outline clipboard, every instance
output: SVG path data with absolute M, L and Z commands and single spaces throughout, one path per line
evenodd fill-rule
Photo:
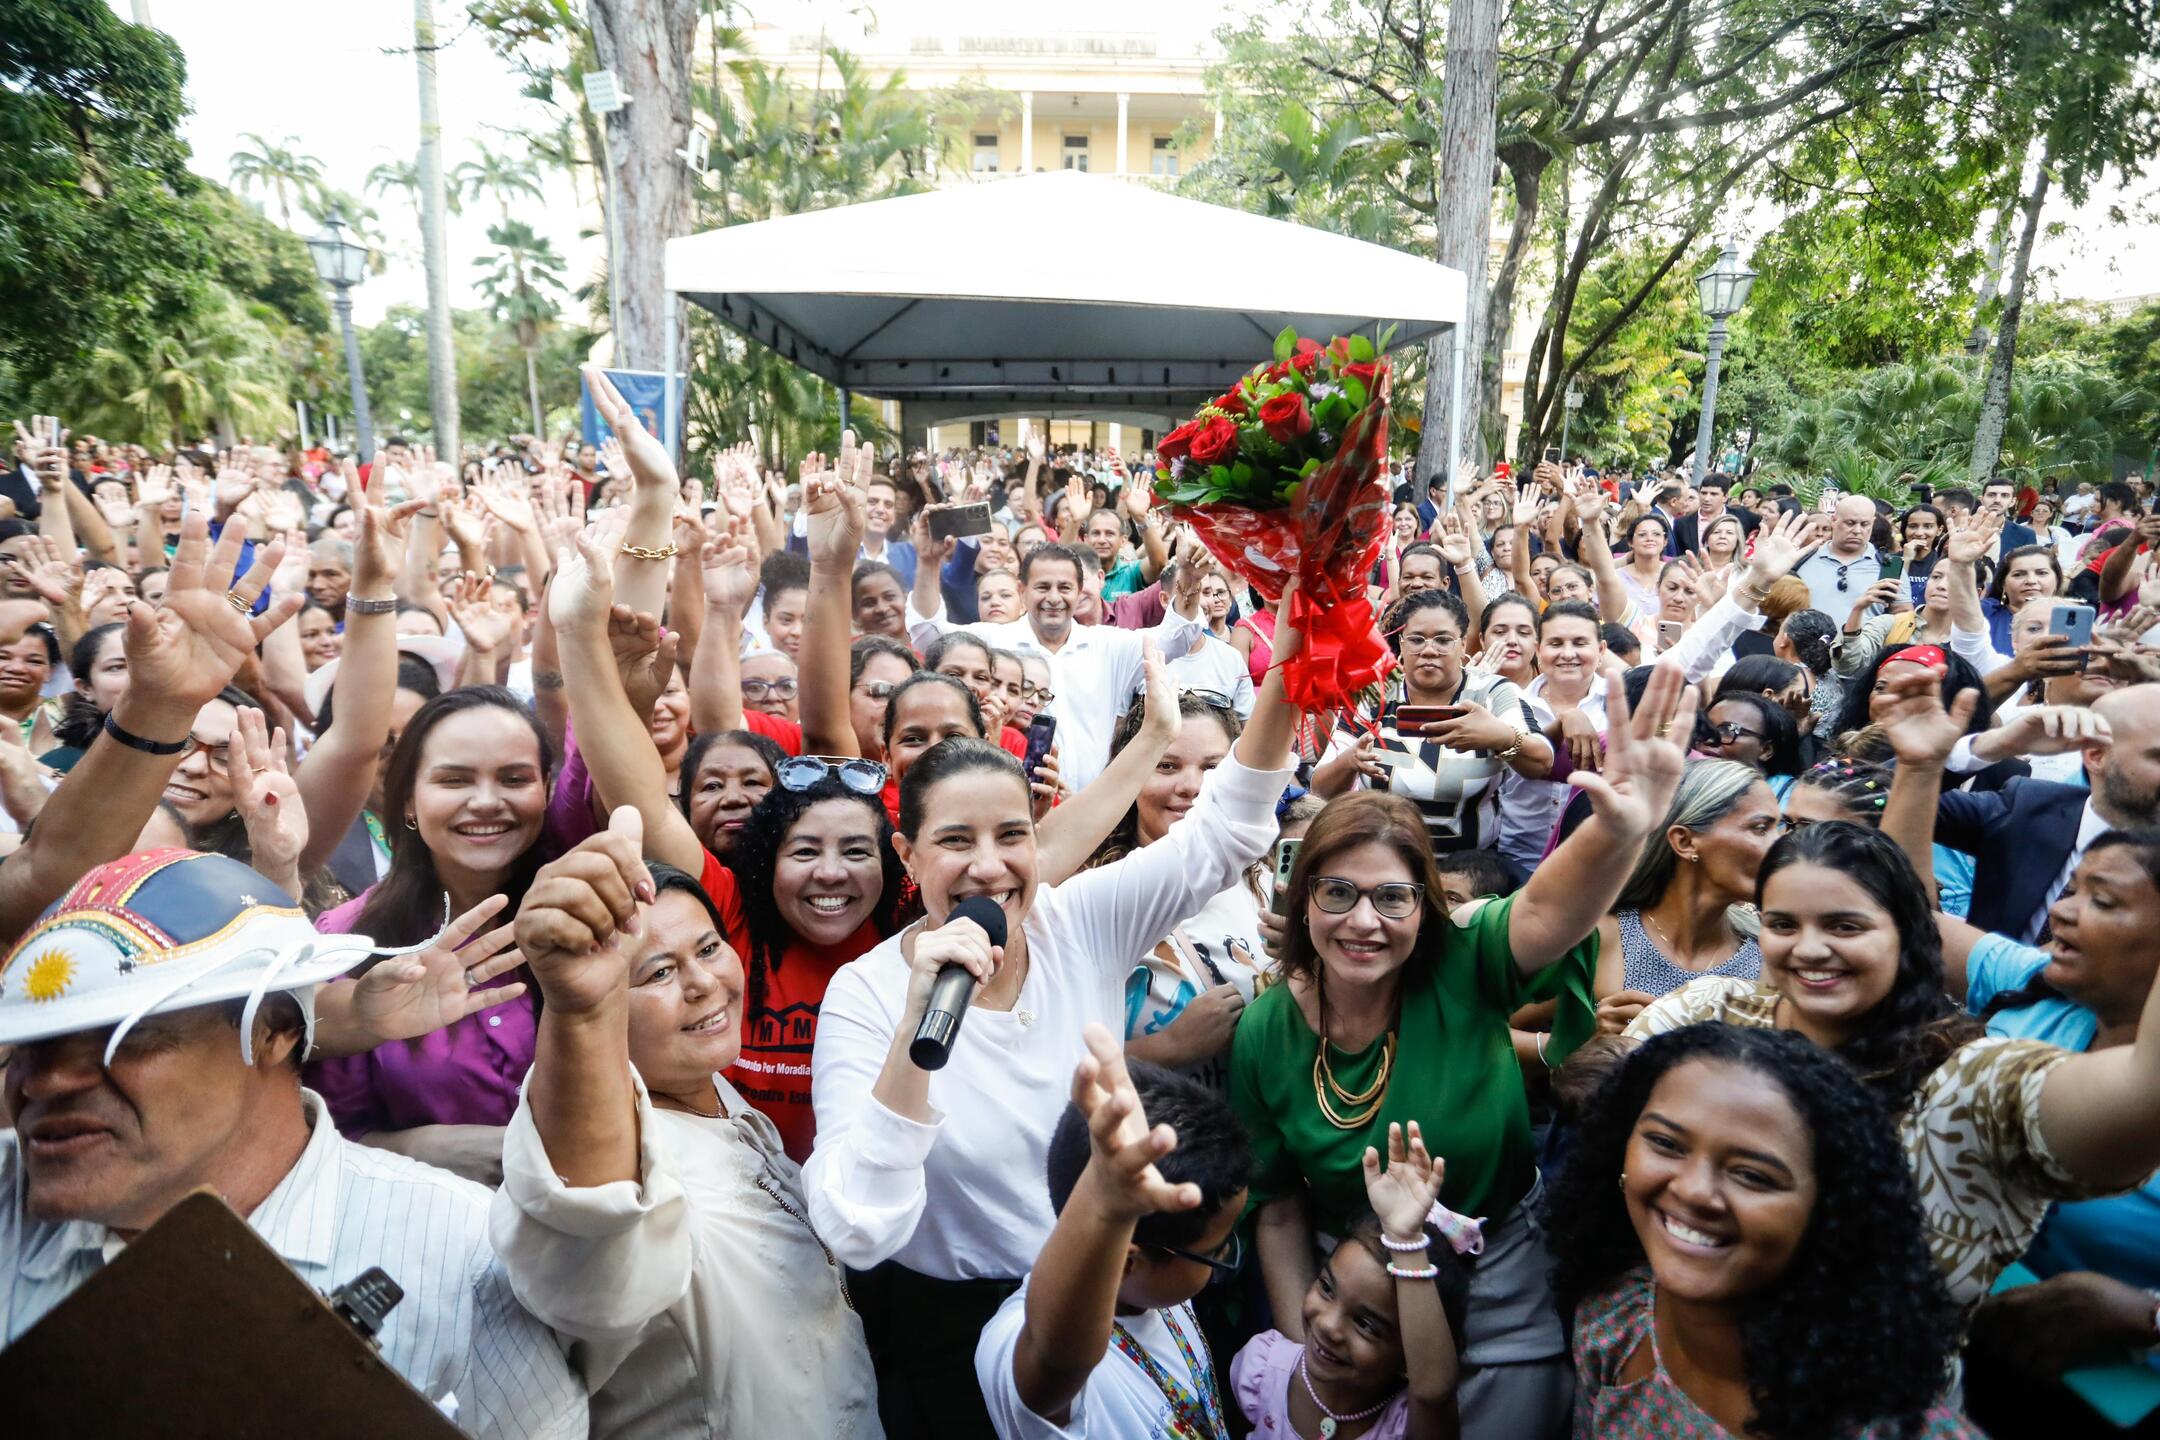
M 461 1433 L 308 1285 L 214 1192 L 204 1189 L 185 1198 L 0 1355 L 0 1384 L 8 1433 L 57 1440 L 171 1440 L 214 1434 L 232 1440 L 356 1440 L 395 1434 L 403 1440 L 457 1440 Z

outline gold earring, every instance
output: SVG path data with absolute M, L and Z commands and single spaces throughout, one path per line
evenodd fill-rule
M 408 830 L 417 830 L 417 822 L 414 816 L 408 815 L 405 819 L 405 825 Z

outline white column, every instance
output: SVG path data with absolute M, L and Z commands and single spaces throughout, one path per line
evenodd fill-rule
M 1117 97 L 1117 124 L 1114 174 L 1119 177 L 1127 175 L 1128 117 L 1130 97 L 1129 93 L 1119 93 Z
M 1118 422 L 1109 422 L 1109 442 L 1110 447 L 1122 453 L 1124 445 L 1122 424 Z
M 1034 169 L 1033 154 L 1034 147 L 1033 91 L 1023 91 L 1021 95 L 1022 112 L 1021 121 L 1020 167 L 1021 174 L 1032 174 Z
M 1221 107 L 1217 106 L 1214 112 L 1214 139 L 1219 142 L 1222 136 L 1225 126 L 1225 118 Z

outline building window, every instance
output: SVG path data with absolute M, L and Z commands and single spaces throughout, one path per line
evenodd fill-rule
M 973 135 L 971 169 L 975 174 L 996 173 L 998 169 L 998 136 L 993 133 Z
M 1151 173 L 1159 177 L 1175 177 L 1179 175 L 1179 159 L 1172 137 L 1159 136 L 1152 138 Z
M 1089 172 L 1089 137 L 1085 135 L 1065 135 L 1062 140 L 1063 169 L 1085 173 Z

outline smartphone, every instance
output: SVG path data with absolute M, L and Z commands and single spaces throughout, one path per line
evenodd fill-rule
M 1404 705 L 1397 707 L 1394 716 L 1397 733 L 1418 732 L 1427 725 L 1457 718 L 1466 713 L 1464 707 L 1451 705 L 1431 706 Z
M 1273 863 L 1274 889 L 1271 907 L 1278 915 L 1287 918 L 1291 878 L 1302 842 L 1299 838 L 1285 838 L 1277 841 Z
M 1658 625 L 1660 650 L 1668 650 L 1678 643 L 1686 628 L 1683 622 L 1667 620 L 1661 620 Z
M 1056 718 L 1050 715 L 1038 715 L 1029 725 L 1023 763 L 1026 776 L 1031 784 L 1037 779 L 1037 770 L 1055 740 Z
M 977 536 L 989 533 L 992 527 L 990 506 L 986 501 L 950 505 L 931 510 L 927 518 L 928 530 L 933 539 L 941 540 Z
M 2064 637 L 2073 648 L 2090 645 L 2096 612 L 2091 606 L 2073 602 L 2058 602 L 2051 608 L 2048 633 Z
M 1545 463 L 1557 464 L 1560 460 L 1560 449 L 1556 446 L 1549 446 L 1544 448 L 1543 459 Z
M 1900 579 L 1904 575 L 1905 562 L 1903 556 L 1893 555 L 1881 556 L 1879 578 L 1884 581 Z

